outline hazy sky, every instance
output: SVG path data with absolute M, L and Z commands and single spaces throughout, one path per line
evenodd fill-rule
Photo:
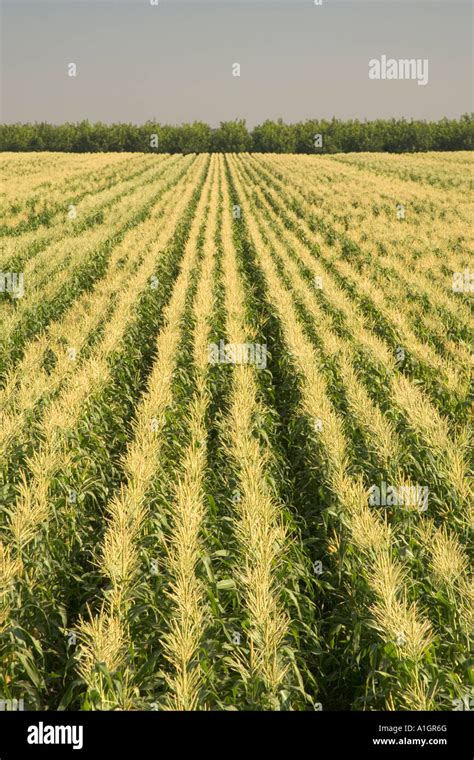
M 280 116 L 290 122 L 312 117 L 369 118 L 400 116 L 435 119 L 445 116 L 456 117 L 472 108 L 472 6 L 470 0 L 323 0 L 322 6 L 314 6 L 314 0 L 187 0 L 160 0 L 156 8 L 148 0 L 2 0 L 2 92 L 0 121 L 7 122 L 44 120 L 57 123 L 82 119 L 141 123 L 153 117 L 162 122 L 179 123 L 201 119 L 215 126 L 223 119 L 246 118 L 249 125 Z M 368 76 L 368 61 L 384 54 L 394 58 L 429 59 L 429 83 L 422 87 L 415 81 L 371 81 Z M 71 61 L 77 65 L 77 77 L 69 77 L 66 69 Z M 232 77 L 232 63 L 241 64 L 241 77 Z

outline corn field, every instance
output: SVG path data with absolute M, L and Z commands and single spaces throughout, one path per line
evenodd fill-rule
M 22 700 L 29 710 L 455 710 L 474 702 L 474 587 L 470 567 L 473 508 L 470 465 L 472 294 L 472 153 L 407 155 L 359 154 L 308 156 L 265 154 L 3 154 L 1 159 L 0 350 L 0 700 Z

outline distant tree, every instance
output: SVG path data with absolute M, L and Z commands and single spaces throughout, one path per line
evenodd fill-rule
M 249 151 L 252 147 L 252 140 L 247 129 L 245 120 L 236 120 L 234 121 L 221 122 L 219 128 L 215 130 L 212 136 L 211 149 L 216 152 L 242 152 Z
M 111 151 L 177 153 L 200 152 L 231 152 L 254 151 L 284 153 L 326 153 L 376 151 L 387 152 L 444 151 L 473 150 L 474 123 L 472 114 L 463 114 L 460 119 L 442 119 L 437 122 L 399 119 L 366 121 L 352 120 L 309 120 L 291 125 L 284 124 L 282 120 L 267 120 L 249 133 L 245 120 L 221 122 L 219 128 L 211 129 L 207 124 L 197 121 L 179 126 L 162 125 L 155 121 L 149 121 L 142 125 L 90 123 L 86 120 L 76 123 L 52 125 L 45 122 L 0 125 L 0 151 L 48 151 L 93 152 Z
M 181 148 L 181 152 L 186 153 L 190 153 L 209 152 L 211 148 L 212 138 L 212 131 L 208 124 L 196 121 L 189 125 L 183 125 L 180 127 L 179 142 Z
M 294 153 L 296 142 L 294 129 L 290 126 L 283 123 L 281 118 L 276 121 L 266 120 L 262 125 L 255 127 L 252 133 L 252 146 L 254 151 L 259 152 L 286 153 Z

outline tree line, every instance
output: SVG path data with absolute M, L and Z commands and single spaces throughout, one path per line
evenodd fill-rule
M 473 114 L 464 114 L 458 119 L 442 119 L 436 122 L 400 119 L 364 121 L 354 120 L 310 120 L 286 125 L 282 119 L 266 121 L 249 131 L 244 120 L 221 122 L 219 128 L 211 128 L 208 124 L 198 121 L 177 126 L 163 125 L 153 121 L 140 125 L 121 123 L 113 124 L 82 122 L 55 125 L 44 122 L 7 124 L 0 125 L 0 151 L 125 152 L 189 153 L 212 152 L 332 153 L 341 152 L 405 152 L 473 150 Z

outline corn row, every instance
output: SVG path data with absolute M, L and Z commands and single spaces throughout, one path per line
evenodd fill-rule
M 157 232 L 156 219 L 163 216 L 176 193 L 173 187 L 161 198 L 158 208 L 152 212 L 150 220 L 131 230 L 114 250 L 108 263 L 107 272 L 91 292 L 86 292 L 75 301 L 62 320 L 50 324 L 46 333 L 33 340 L 26 346 L 22 360 L 7 374 L 4 387 L 0 392 L 0 457 L 6 457 L 9 448 L 21 439 L 27 419 L 41 399 L 42 403 L 40 414 L 45 414 L 47 402 L 81 363 L 82 353 L 95 330 L 114 315 L 114 300 L 121 293 L 141 261 L 133 256 L 137 249 L 148 251 Z M 43 366 L 46 355 L 56 358 L 53 370 L 47 371 Z
M 390 224 L 394 225 L 396 230 L 400 231 L 400 222 L 396 220 L 395 207 L 393 200 L 395 188 L 391 188 L 392 193 L 388 200 L 393 208 L 392 221 L 384 219 L 379 222 L 373 219 L 367 220 L 366 215 L 359 210 L 364 199 L 358 199 L 357 204 L 358 221 L 363 229 L 360 239 L 360 245 L 370 250 L 371 261 L 375 264 L 388 260 L 395 270 L 400 282 L 391 280 L 390 291 L 398 288 L 398 299 L 404 301 L 408 292 L 413 289 L 422 295 L 428 295 L 433 306 L 441 306 L 455 319 L 462 320 L 464 324 L 469 324 L 469 311 L 451 294 L 452 275 L 440 274 L 438 282 L 427 277 L 424 270 L 432 259 L 432 246 L 440 246 L 439 233 L 436 237 L 436 243 L 430 244 L 428 256 L 424 255 L 415 259 L 407 252 L 405 263 L 400 260 L 405 249 L 410 253 L 415 243 L 418 250 L 421 244 L 420 233 L 400 242 L 392 253 L 390 246 Z M 323 199 L 323 205 L 327 205 L 327 211 L 336 229 L 341 234 L 346 234 L 346 221 L 343 225 L 338 221 L 337 208 L 333 191 L 325 188 L 321 180 L 320 168 L 313 178 L 314 188 Z M 352 208 L 352 197 L 350 189 L 346 187 L 347 179 L 341 176 L 338 197 L 341 203 L 341 212 L 348 207 Z M 298 179 L 298 173 L 291 175 L 292 186 L 297 188 L 299 194 L 305 198 L 303 205 L 308 205 L 306 199 L 308 182 L 303 186 Z M 462 271 L 468 263 L 467 254 L 460 254 L 458 258 L 451 259 L 452 271 Z M 469 219 L 468 215 L 463 221 L 459 233 L 464 238 L 465 227 Z M 379 247 L 374 241 L 384 240 L 385 255 L 381 254 Z M 334 163 L 329 158 L 328 174 L 333 175 Z M 282 184 L 272 175 L 273 183 L 287 189 L 287 184 Z M 444 212 L 446 206 L 444 195 L 442 199 Z M 371 205 L 373 202 L 372 191 L 369 195 Z M 370 190 L 376 191 L 376 185 L 370 186 Z M 414 202 L 420 197 L 414 194 Z M 454 234 L 450 225 L 450 236 Z M 443 257 L 442 262 L 444 267 L 446 261 Z M 371 273 L 377 270 L 372 266 Z M 448 240 L 445 247 L 450 247 Z M 331 185 L 334 179 L 331 175 Z M 293 193 L 294 198 L 299 196 Z
M 125 231 L 134 218 L 156 195 L 156 187 L 152 182 L 145 190 L 140 186 L 134 195 L 121 198 L 113 207 L 107 224 L 96 229 L 88 229 L 70 240 L 66 250 L 62 240 L 46 249 L 25 264 L 23 274 L 25 285 L 25 295 L 21 298 L 15 310 L 11 313 L 7 301 L 0 305 L 0 315 L 3 310 L 1 341 L 8 346 L 13 333 L 20 325 L 25 316 L 42 307 L 58 296 L 62 287 L 72 283 L 79 270 L 84 267 L 84 260 L 93 262 L 92 255 L 101 245 L 105 245 L 121 230 Z
M 343 311 L 349 323 L 348 328 L 354 338 L 373 353 L 377 353 L 386 367 L 390 393 L 388 397 L 392 403 L 400 409 L 410 427 L 422 436 L 425 444 L 435 458 L 440 474 L 450 485 L 459 498 L 469 523 L 472 519 L 472 512 L 470 508 L 470 489 L 468 465 L 466 460 L 469 438 L 467 430 L 463 430 L 454 438 L 450 432 L 448 424 L 424 395 L 411 380 L 397 371 L 394 357 L 388 354 L 380 340 L 375 337 L 370 341 L 367 336 L 367 326 L 348 305 Z M 323 325 L 330 325 L 322 310 L 318 309 L 308 287 L 297 273 L 296 268 L 273 233 L 269 233 L 273 245 L 285 259 L 285 266 L 290 268 L 301 284 L 305 304 L 310 310 L 319 327 L 319 333 L 323 336 Z M 386 462 L 390 460 L 391 441 L 395 440 L 393 432 L 389 425 L 381 420 L 380 413 L 374 412 L 369 418 L 376 421 L 376 428 L 380 434 L 378 438 L 378 448 L 380 452 L 384 451 Z M 292 233 L 286 231 L 280 221 L 283 235 L 289 239 L 303 261 L 315 274 L 320 271 L 315 262 L 305 247 Z M 341 292 L 334 288 L 331 277 L 324 275 L 324 291 L 339 308 L 344 308 L 346 302 L 340 299 Z M 345 352 L 353 352 L 355 347 L 352 342 L 344 344 L 331 334 L 327 349 L 330 353 Z M 365 399 L 369 409 L 374 407 L 363 388 L 359 386 L 357 401 L 353 393 L 349 402 L 358 404 L 361 409 Z M 352 381 L 346 386 L 349 391 L 356 389 Z M 343 371 L 348 367 L 343 362 L 339 368 Z M 270 218 L 275 219 L 275 215 L 269 212 Z M 258 198 L 260 193 L 256 191 Z
M 207 438 L 206 415 L 209 403 L 207 384 L 209 366 L 208 349 L 213 303 L 212 290 L 214 273 L 220 169 L 217 158 L 213 158 L 211 172 L 212 187 L 204 240 L 204 255 L 194 304 L 193 373 L 196 389 L 186 416 L 190 438 L 180 464 L 181 473 L 178 477 L 169 511 L 170 535 L 166 543 L 165 572 L 170 581 L 168 595 L 171 605 L 167 631 L 161 639 L 166 658 L 173 668 L 166 676 L 168 691 L 166 702 L 168 709 L 187 710 L 197 709 L 199 705 L 199 690 L 204 676 L 197 657 L 209 615 L 205 601 L 205 589 L 195 573 L 202 551 L 200 534 L 205 516 L 204 489 Z
M 353 477 L 348 473 L 349 455 L 342 422 L 328 398 L 325 380 L 318 369 L 313 347 L 304 334 L 295 314 L 293 301 L 289 293 L 283 289 L 270 256 L 253 219 L 250 207 L 245 199 L 241 183 L 233 173 L 252 239 L 259 254 L 259 260 L 267 282 L 267 291 L 281 323 L 287 346 L 300 378 L 304 412 L 311 421 L 318 419 L 322 421 L 321 442 L 328 464 L 328 484 L 341 506 L 343 520 L 350 532 L 354 544 L 364 557 L 361 569 L 376 600 L 371 609 L 374 624 L 386 642 L 394 643 L 400 656 L 416 662 L 422 659 L 434 641 L 431 627 L 415 602 L 409 603 L 406 581 L 406 570 L 402 564 L 393 558 L 391 550 L 392 537 L 389 525 L 368 507 L 368 495 L 360 478 Z M 414 709 L 428 709 L 428 696 L 415 674 L 411 692 L 404 696 Z
M 134 437 L 127 450 L 123 465 L 126 479 L 120 490 L 107 505 L 107 525 L 98 560 L 101 573 L 111 585 L 99 613 L 89 621 L 82 620 L 78 629 L 82 644 L 79 656 L 79 672 L 90 690 L 97 691 L 102 705 L 107 705 L 109 700 L 102 672 L 96 670 L 102 649 L 108 642 L 114 653 L 114 659 L 107 661 L 113 671 L 125 665 L 126 646 L 129 636 L 126 614 L 133 603 L 134 588 L 140 568 L 140 554 L 139 541 L 147 516 L 146 497 L 159 466 L 167 410 L 171 405 L 173 398 L 173 377 L 176 366 L 182 319 L 191 271 L 196 261 L 198 237 L 210 184 L 208 174 L 193 221 L 180 272 L 165 312 L 164 326 L 157 337 L 157 358 L 150 376 L 146 393 L 139 404 L 134 425 Z
M 234 464 L 237 477 L 239 497 L 235 504 L 234 528 L 240 549 L 239 568 L 236 572 L 237 584 L 241 589 L 249 621 L 249 657 L 235 655 L 234 664 L 245 679 L 250 675 L 260 680 L 269 696 L 275 697 L 283 685 L 287 668 L 282 650 L 290 621 L 282 602 L 277 572 L 281 564 L 283 547 L 290 539 L 279 513 L 279 505 L 270 490 L 267 478 L 267 456 L 254 433 L 255 419 L 258 412 L 256 369 L 248 364 L 237 364 L 233 370 L 231 395 L 226 425 L 228 440 L 228 454 Z M 226 192 L 226 209 L 222 226 L 228 340 L 234 344 L 245 343 L 249 337 L 249 329 L 245 322 L 244 295 L 238 271 L 233 243 L 228 196 Z
M 120 347 L 125 331 L 133 318 L 135 308 L 139 295 L 146 286 L 155 267 L 156 255 L 153 250 L 148 253 L 146 265 L 142 266 L 132 279 L 129 289 L 122 293 L 114 316 L 114 329 L 106 332 L 96 353 L 92 355 L 70 379 L 59 396 L 50 406 L 48 416 L 43 419 L 40 426 L 42 444 L 28 459 L 21 475 L 16 503 L 8 510 L 8 521 L 1 540 L 12 541 L 20 571 L 22 556 L 28 546 L 37 536 L 43 524 L 48 521 L 50 510 L 49 491 L 55 474 L 67 469 L 72 454 L 67 445 L 68 434 L 77 426 L 85 402 L 90 396 L 100 393 L 109 380 L 110 374 L 108 359 Z M 161 232 L 156 246 L 163 248 L 172 236 L 175 227 L 193 192 L 192 183 L 181 196 Z M 203 170 L 200 161 L 190 179 Z M 34 585 L 34 577 L 29 577 L 29 583 Z

